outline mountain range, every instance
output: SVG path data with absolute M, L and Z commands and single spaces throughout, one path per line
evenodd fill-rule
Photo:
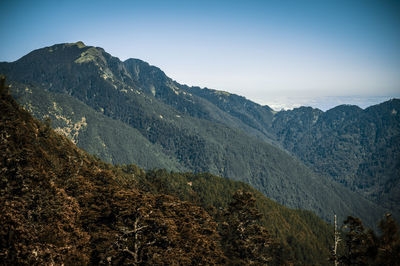
M 102 48 L 87 46 L 80 42 L 68 44 L 60 44 L 36 50 L 12 63 L 0 62 L 0 73 L 5 74 L 11 82 L 11 93 L 24 108 L 40 119 L 50 118 L 53 128 L 68 137 L 81 148 L 113 164 L 136 164 L 146 169 L 163 168 L 174 171 L 199 173 L 204 172 L 246 182 L 270 198 L 289 207 L 311 210 L 324 219 L 331 220 L 335 212 L 342 220 L 348 215 L 358 216 L 369 226 L 374 227 L 382 214 L 389 211 L 398 217 L 399 209 L 399 123 L 400 101 L 396 99 L 363 110 L 354 106 L 339 106 L 325 112 L 315 109 L 303 107 L 288 111 L 277 112 L 266 106 L 259 105 L 240 96 L 221 91 L 183 85 L 166 76 L 160 69 L 138 59 L 129 59 L 123 62 L 107 53 Z

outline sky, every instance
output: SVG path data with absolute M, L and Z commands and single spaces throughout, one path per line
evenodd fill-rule
M 318 106 L 318 99 L 343 99 L 343 103 L 355 104 L 355 99 L 387 99 L 400 96 L 400 1 L 392 0 L 272 0 L 256 1 L 252 0 L 238 1 L 210 0 L 160 1 L 156 0 L 136 1 L 100 0 L 96 1 L 74 0 L 45 1 L 1 0 L 0 33 L 2 37 L 0 48 L 0 61 L 14 61 L 33 50 L 58 43 L 82 41 L 87 45 L 102 47 L 109 53 L 123 60 L 130 58 L 139 58 L 162 69 L 168 76 L 180 83 L 236 93 L 261 104 L 285 107 L 302 104 Z

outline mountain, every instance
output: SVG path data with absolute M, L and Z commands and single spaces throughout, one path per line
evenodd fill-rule
M 356 106 L 346 105 L 338 106 L 325 112 L 307 107 L 298 108 L 293 110 L 280 112 L 275 115 L 271 128 L 283 146 L 294 154 L 318 173 L 329 176 L 334 180 L 362 194 L 380 204 L 398 213 L 400 208 L 400 99 L 394 99 L 368 108 L 364 110 Z
M 181 85 L 166 76 L 161 70 L 138 59 L 130 59 L 123 62 L 105 52 L 102 48 L 87 46 L 80 42 L 71 44 L 60 44 L 34 51 L 12 63 L 0 63 L 0 72 L 6 74 L 12 82 L 12 92 L 28 110 L 41 119 L 49 115 L 58 131 L 63 132 L 75 141 L 77 145 L 115 164 L 136 163 L 144 167 L 164 167 L 171 170 L 188 170 L 194 172 L 207 172 L 248 183 L 269 197 L 286 206 L 311 210 L 328 221 L 336 212 L 342 220 L 348 215 L 360 216 L 369 226 L 375 226 L 378 219 L 386 210 L 323 175 L 316 174 L 295 157 L 280 148 L 271 128 L 276 114 L 271 109 L 251 102 L 242 97 L 222 92 Z M 46 95 L 37 99 L 32 93 Z
M 221 243 L 226 237 L 224 229 L 233 219 L 226 220 L 227 210 L 233 208 L 233 198 L 253 194 L 256 205 L 248 207 L 260 211 L 262 227 L 250 221 L 244 221 L 253 227 L 240 227 L 250 234 L 246 244 L 257 238 L 251 238 L 250 228 L 257 228 L 256 234 L 261 234 L 266 227 L 273 236 L 264 233 L 272 248 L 276 236 L 284 249 L 280 248 L 272 253 L 271 261 L 275 264 L 285 258 L 297 265 L 311 264 L 323 265 L 328 257 L 332 236 L 332 228 L 309 211 L 290 210 L 270 200 L 244 183 L 205 174 L 188 174 L 170 173 L 164 170 L 146 172 L 134 165 L 116 167 L 100 161 L 74 145 L 72 141 L 51 129 L 50 125 L 36 120 L 13 100 L 2 83 L 0 87 L 0 118 L 1 140 L 0 169 L 1 173 L 0 192 L 0 259 L 6 265 L 58 264 L 73 265 L 124 264 L 225 264 L 238 263 L 225 255 L 234 252 Z M 241 264 L 249 263 L 242 256 Z M 265 242 L 254 242 L 257 247 Z M 241 255 L 249 251 L 243 248 Z

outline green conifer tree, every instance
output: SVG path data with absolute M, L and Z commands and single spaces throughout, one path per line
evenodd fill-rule
M 224 247 L 226 256 L 230 259 L 230 264 L 237 265 L 256 265 L 275 264 L 274 261 L 278 261 L 280 260 L 279 256 L 280 246 L 271 236 L 266 229 L 257 223 L 261 216 L 256 207 L 256 201 L 252 193 L 240 190 L 235 193 L 227 211 L 225 215 L 225 221 L 221 224 L 222 246 Z

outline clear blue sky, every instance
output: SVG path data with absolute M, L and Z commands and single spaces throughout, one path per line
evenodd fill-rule
M 268 98 L 280 96 L 340 96 L 344 95 L 379 96 L 398 96 L 400 92 L 400 1 L 380 0 L 307 0 L 221 1 L 215 0 L 187 1 L 116 1 L 73 1 L 43 1 L 1 0 L 0 32 L 1 36 L 0 61 L 14 61 L 32 50 L 58 43 L 82 41 L 87 45 L 99 46 L 120 59 L 139 58 L 159 67 L 169 76 L 180 83 L 234 92 L 260 103 L 268 103 Z

